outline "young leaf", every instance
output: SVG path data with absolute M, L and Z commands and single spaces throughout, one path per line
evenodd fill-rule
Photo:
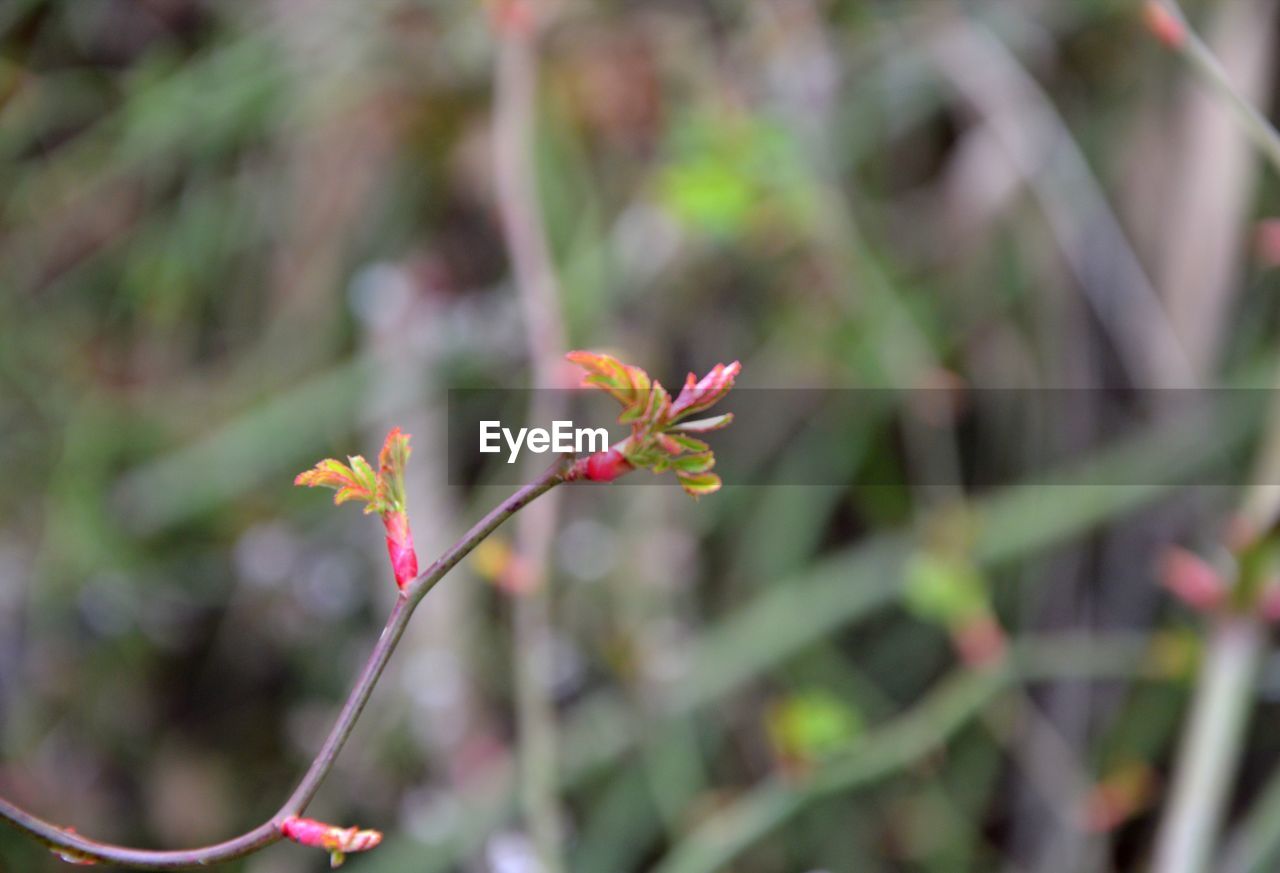
M 683 456 L 672 460 L 669 465 L 680 473 L 687 474 L 705 473 L 714 467 L 715 461 L 714 454 L 708 451 L 700 454 Z
M 651 394 L 659 394 L 669 402 L 669 396 L 663 388 L 652 381 L 648 374 L 641 368 L 625 364 L 608 355 L 583 351 L 573 351 L 566 354 L 566 359 L 586 369 L 588 374 L 583 381 L 584 386 L 600 387 L 615 398 L 624 407 L 619 422 L 626 423 L 634 421 L 642 416 L 647 405 L 653 401 Z
M 335 506 L 350 500 L 372 501 L 376 497 L 366 482 L 362 482 L 354 469 L 334 459 L 327 459 L 318 463 L 313 469 L 299 474 L 295 479 L 295 485 L 310 487 L 324 487 L 334 489 L 336 493 L 334 499 Z
M 295 477 L 295 485 L 336 489 L 335 503 L 340 504 L 349 500 L 363 500 L 365 513 L 378 512 L 384 524 L 388 553 L 398 586 L 402 589 L 417 576 L 418 566 L 407 515 L 404 480 L 405 469 L 411 453 L 410 438 L 397 427 L 388 434 L 380 453 L 377 472 L 361 455 L 349 456 L 347 465 L 331 458 L 321 461 L 312 469 Z
M 677 473 L 678 480 L 685 492 L 696 498 L 714 493 L 721 488 L 722 482 L 719 476 L 713 473 L 688 474 Z
M 371 494 L 364 509 L 365 514 L 382 510 L 380 482 L 377 475 L 363 456 L 355 455 L 348 458 L 350 466 L 356 480 L 360 486 L 361 494 Z
M 672 426 L 671 430 L 686 433 L 704 433 L 724 428 L 733 422 L 734 418 L 733 413 L 726 413 L 721 415 L 710 418 L 681 422 Z
M 684 387 L 672 405 L 670 412 L 670 420 L 674 422 L 690 414 L 709 408 L 725 396 L 733 386 L 735 378 L 741 372 L 741 364 L 735 361 L 728 365 L 716 364 L 710 372 L 699 381 L 693 373 L 689 373 Z
M 694 452 L 702 452 L 711 450 L 709 444 L 697 438 L 685 436 L 670 431 L 662 434 L 662 440 L 665 449 L 665 444 L 670 443 L 678 447 L 681 451 Z M 668 451 L 669 454 L 678 454 L 679 452 Z
M 685 452 L 685 448 L 668 434 L 664 433 L 659 433 L 654 436 L 654 445 L 663 453 L 672 457 L 677 456 Z
M 864 733 L 864 724 L 859 712 L 838 696 L 826 692 L 816 691 L 796 694 L 770 706 L 766 715 L 766 728 L 775 750 L 784 761 L 803 765 L 818 761 L 845 748 Z
M 389 511 L 406 512 L 405 499 L 404 476 L 411 453 L 410 438 L 397 427 L 389 431 L 379 456 L 378 487 L 380 500 Z
M 722 485 L 719 477 L 709 472 L 715 464 L 708 443 L 687 434 L 709 432 L 726 426 L 733 421 L 732 413 L 678 424 L 680 418 L 715 405 L 731 388 L 742 366 L 736 361 L 728 365 L 718 364 L 700 380 L 690 374 L 680 395 L 674 403 L 664 387 L 639 368 L 627 365 L 607 355 L 575 350 L 567 355 L 568 360 L 588 370 L 583 383 L 607 391 L 624 406 L 618 422 L 631 425 L 631 436 L 607 451 L 579 460 L 571 476 L 597 481 L 610 481 L 633 469 L 644 468 L 659 473 L 674 469 L 684 490 L 695 497 L 716 492 Z
M 976 615 L 984 614 L 989 607 L 983 577 L 966 559 L 956 559 L 927 552 L 921 552 L 914 556 L 908 564 L 904 594 L 908 609 L 922 619 L 949 626 L 960 626 Z

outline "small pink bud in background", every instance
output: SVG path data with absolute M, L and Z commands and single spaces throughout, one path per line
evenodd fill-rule
M 1220 607 L 1225 600 L 1227 591 L 1226 586 L 1217 570 L 1197 555 L 1185 549 L 1170 546 L 1159 560 L 1158 575 L 1162 585 L 1191 608 L 1201 612 L 1210 612 Z
M 1271 218 L 1260 221 L 1256 226 L 1255 233 L 1255 255 L 1260 264 L 1269 268 L 1280 266 L 1280 219 Z
M 495 26 L 499 31 L 526 33 L 533 31 L 534 17 L 531 3 L 526 0 L 498 0 L 493 9 L 493 19 Z
M 1272 580 L 1264 589 L 1258 600 L 1258 612 L 1265 621 L 1272 623 L 1280 623 L 1280 580 Z
M 507 594 L 520 595 L 535 591 L 542 577 L 529 562 L 514 551 L 510 544 L 498 538 L 490 537 L 481 543 L 472 553 L 471 564 L 479 575 Z
M 402 589 L 418 575 L 418 562 L 407 517 L 404 513 L 395 512 L 384 515 L 384 527 L 386 531 L 386 544 L 397 585 Z
M 1132 762 L 1123 766 L 1095 785 L 1085 796 L 1082 813 L 1083 825 L 1091 833 L 1107 833 L 1115 830 L 1151 804 L 1157 785 L 1157 779 L 1150 766 L 1142 762 Z
M 537 589 L 542 577 L 528 560 L 517 554 L 513 554 L 496 581 L 499 588 L 509 594 L 514 595 L 525 595 Z
M 1000 660 L 1006 651 L 1006 638 L 1003 630 L 993 616 L 987 612 L 973 617 L 952 629 L 951 635 L 953 644 L 962 661 L 970 667 L 978 668 L 992 664 Z
M 1186 26 L 1179 16 L 1158 0 L 1147 0 L 1144 7 L 1144 19 L 1147 27 L 1156 38 L 1170 48 L 1180 48 L 1184 43 L 1187 36 Z

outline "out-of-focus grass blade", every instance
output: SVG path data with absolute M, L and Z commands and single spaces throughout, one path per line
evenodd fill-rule
M 146 536 L 205 512 L 223 502 L 241 496 L 266 479 L 296 468 L 301 469 L 327 448 L 331 437 L 362 419 L 361 394 L 380 364 L 373 356 L 353 360 L 280 395 L 202 439 L 121 477 L 112 499 L 126 527 L 136 535 Z
M 766 590 L 705 632 L 694 648 L 686 677 L 663 703 L 666 719 L 688 718 L 691 713 L 726 696 L 822 638 L 895 602 L 902 584 L 904 566 L 912 545 L 909 534 L 898 532 L 876 536 Z M 975 552 L 988 567 L 1026 557 L 1149 504 L 1235 449 L 1264 410 L 1244 410 L 1236 403 L 1216 421 L 1215 440 L 1206 440 L 1198 427 L 1163 426 L 1101 454 L 1050 485 L 1017 485 L 972 504 L 982 524 Z M 640 743 L 658 742 L 664 734 L 659 726 L 639 724 L 630 707 L 615 695 L 601 694 L 575 712 L 562 727 L 563 783 L 570 787 Z M 488 833 L 479 826 L 453 833 L 447 845 L 433 844 L 426 853 L 420 844 L 390 837 L 380 860 L 366 859 L 370 871 L 395 871 L 406 858 L 431 858 L 421 873 L 449 869 L 455 859 L 474 853 Z M 784 820 L 806 803 L 768 783 L 736 816 L 735 826 L 750 830 Z M 510 784 L 506 793 L 495 789 L 495 781 L 487 778 L 482 791 L 464 791 L 459 800 L 469 824 L 485 821 L 498 825 L 510 809 Z M 1111 648 L 1101 644 L 1071 653 L 1075 666 L 1094 674 L 1135 669 L 1135 647 L 1127 643 Z M 1029 668 L 1051 675 L 1065 649 L 1029 653 Z M 1146 484 L 1108 485 L 1109 480 Z

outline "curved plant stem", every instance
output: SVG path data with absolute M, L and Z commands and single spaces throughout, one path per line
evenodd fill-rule
M 284 820 L 302 814 L 327 776 L 365 707 L 385 667 L 396 648 L 416 608 L 426 594 L 470 552 L 509 517 L 566 479 L 570 464 L 562 458 L 493 509 L 429 567 L 403 589 L 366 664 L 357 679 L 327 737 L 297 787 L 275 815 L 267 821 L 233 839 L 213 845 L 185 850 L 157 851 L 133 848 L 95 841 L 37 817 L 0 797 L 0 819 L 50 848 L 68 860 L 130 867 L 141 870 L 172 870 L 211 865 L 249 855 L 282 839 L 280 825 Z

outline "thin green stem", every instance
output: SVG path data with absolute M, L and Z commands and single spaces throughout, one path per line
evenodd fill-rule
M 1280 172 L 1280 134 L 1264 115 L 1235 86 L 1209 47 L 1191 28 L 1185 15 L 1175 0 L 1149 0 L 1175 19 L 1182 31 L 1170 46 L 1188 62 L 1194 72 L 1221 96 L 1248 136 L 1276 170 Z
M 1264 632 L 1254 616 L 1231 616 L 1222 620 L 1213 630 L 1197 684 L 1190 722 L 1177 762 L 1171 796 L 1158 837 L 1152 870 L 1158 873 L 1200 873 L 1207 870 L 1230 788 L 1236 774 L 1252 693 L 1253 681 L 1263 648 Z

